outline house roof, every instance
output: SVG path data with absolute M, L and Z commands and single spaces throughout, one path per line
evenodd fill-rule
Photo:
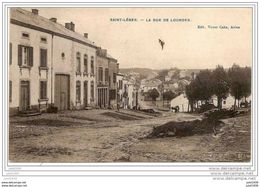
M 122 76 L 123 78 L 124 74 L 120 73 L 117 73 L 118 76 Z
M 91 41 L 82 35 L 76 32 L 74 32 L 64 27 L 62 24 L 53 22 L 50 20 L 46 18 L 39 15 L 37 15 L 29 11 L 25 10 L 21 8 L 10 8 L 10 15 L 11 23 L 26 27 L 28 27 L 37 30 L 41 30 L 42 32 L 46 32 L 52 34 L 67 38 L 72 40 L 89 46 L 94 48 L 98 47 Z

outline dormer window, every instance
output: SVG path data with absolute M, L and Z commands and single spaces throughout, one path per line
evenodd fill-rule
M 47 43 L 47 38 L 45 37 L 41 37 L 41 42 L 46 43 Z
M 23 32 L 22 34 L 22 38 L 30 39 L 29 38 L 29 33 L 27 33 Z
M 65 58 L 65 53 L 63 51 L 61 54 L 62 60 L 66 59 Z

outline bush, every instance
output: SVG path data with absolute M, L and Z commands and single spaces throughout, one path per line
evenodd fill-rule
M 211 110 L 217 108 L 213 105 L 215 104 L 205 104 L 201 105 L 201 106 L 198 110 L 199 113 L 203 113 L 209 110 Z

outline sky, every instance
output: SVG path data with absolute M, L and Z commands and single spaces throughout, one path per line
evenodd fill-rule
M 47 18 L 56 17 L 58 22 L 62 24 L 71 21 L 75 23 L 76 32 L 81 34 L 88 33 L 89 39 L 99 46 L 108 50 L 108 53 L 118 60 L 121 68 L 141 68 L 162 69 L 174 67 L 182 69 L 195 69 L 214 68 L 219 64 L 227 68 L 231 66 L 235 63 L 241 66 L 251 66 L 252 62 L 252 10 L 249 8 L 39 8 L 39 15 Z M 110 21 L 114 18 L 133 18 L 138 20 L 134 22 L 118 21 Z M 190 21 L 178 22 L 173 22 L 169 20 L 178 18 L 183 19 L 187 19 Z M 163 20 L 168 18 L 168 21 L 163 22 L 153 21 L 155 18 Z M 159 39 L 164 41 L 164 49 L 162 50 Z M 229 29 L 223 29 L 219 26 L 227 26 Z M 204 26 L 204 29 L 198 29 L 198 26 Z M 231 26 L 240 27 L 232 30 Z M 218 28 L 211 28 L 215 26 Z

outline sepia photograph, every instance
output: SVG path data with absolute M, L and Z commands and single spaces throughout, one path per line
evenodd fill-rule
M 8 7 L 8 93 L 9 97 L 8 108 L 8 162 L 15 163 L 167 163 L 250 163 L 252 159 L 252 116 L 251 109 L 254 103 L 252 78 L 253 66 L 253 9 L 248 7 L 99 7 L 25 7 L 14 7 Z

